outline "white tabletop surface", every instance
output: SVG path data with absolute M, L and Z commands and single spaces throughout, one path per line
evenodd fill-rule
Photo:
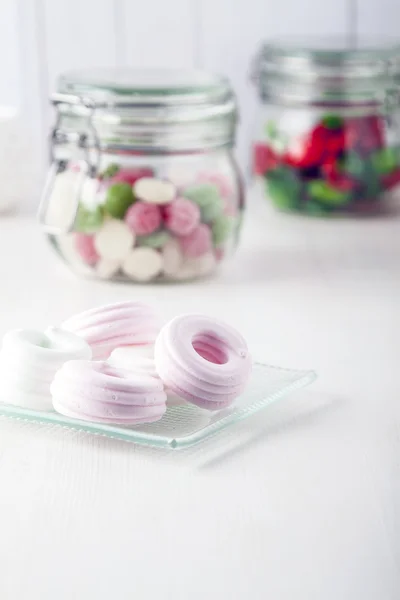
M 0 419 L 0 600 L 104 600 L 109 599 L 178 600 L 398 600 L 400 592 L 400 219 L 385 219 L 324 221 L 276 215 L 254 201 L 239 253 L 216 279 L 187 285 L 137 287 L 76 279 L 53 254 L 35 223 L 28 218 L 0 218 L 0 335 L 10 328 L 54 324 L 78 310 L 120 299 L 154 297 L 166 318 L 182 312 L 199 311 L 227 319 L 245 335 L 255 356 L 269 363 L 298 368 L 315 368 L 319 377 L 315 384 L 203 445 L 186 451 L 159 451 L 73 431 Z

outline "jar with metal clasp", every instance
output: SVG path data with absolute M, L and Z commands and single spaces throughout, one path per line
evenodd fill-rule
M 78 273 L 99 278 L 136 282 L 181 281 L 210 275 L 232 253 L 237 243 L 244 207 L 244 194 L 239 171 L 233 155 L 237 118 L 237 106 L 231 87 L 225 79 L 208 73 L 161 70 L 92 70 L 65 74 L 59 78 L 58 90 L 51 98 L 57 114 L 51 137 L 51 164 L 39 209 L 40 223 L 61 257 Z
M 400 179 L 399 77 L 400 73 L 400 44 L 353 44 L 342 41 L 293 40 L 264 44 L 255 60 L 253 74 L 260 100 L 260 110 L 253 142 L 253 172 L 267 198 L 280 209 L 312 215 L 325 216 L 340 214 L 367 214 L 397 210 Z

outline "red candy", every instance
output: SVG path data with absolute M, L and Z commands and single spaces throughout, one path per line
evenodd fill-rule
M 158 205 L 144 202 L 137 202 L 130 207 L 129 208 L 125 216 L 125 222 L 132 231 L 138 235 L 149 235 L 158 229 L 161 225 L 162 217 L 160 209 Z
M 180 243 L 183 254 L 190 258 L 196 258 L 205 254 L 212 248 L 212 238 L 210 229 L 204 224 L 200 224 L 191 234 L 180 238 Z
M 258 175 L 262 175 L 272 169 L 276 167 L 278 163 L 278 158 L 276 154 L 270 147 L 265 144 L 259 143 L 255 143 L 253 149 L 253 168 L 254 174 Z
M 95 248 L 94 243 L 94 237 L 83 233 L 75 233 L 75 245 L 78 252 L 80 256 L 85 263 L 89 265 L 93 265 L 99 260 L 99 256 Z
M 357 186 L 357 182 L 347 175 L 343 173 L 339 170 L 337 162 L 331 158 L 322 166 L 322 171 L 328 183 L 341 191 L 354 191 Z
M 166 206 L 164 210 L 164 220 L 167 228 L 172 232 L 178 236 L 186 236 L 193 232 L 199 223 L 200 221 L 200 210 L 198 206 L 189 200 L 184 198 L 178 198 Z
M 400 184 L 400 168 L 399 168 L 387 175 L 383 176 L 382 181 L 383 186 L 386 190 L 390 190 Z
M 345 131 L 344 131 L 346 147 L 357 151 L 363 154 L 367 154 L 373 151 L 385 147 L 384 124 L 383 119 L 378 116 L 365 116 L 363 117 L 357 117 L 346 119 L 345 124 Z
M 283 156 L 282 159 L 284 163 L 299 169 L 305 169 L 318 166 L 327 160 L 328 162 L 337 157 L 345 149 L 345 136 L 342 128 L 338 128 L 332 129 L 323 124 L 318 124 L 309 135 L 305 135 L 297 138 Z
M 325 156 L 332 159 L 336 159 L 345 148 L 345 135 L 342 129 L 333 130 L 326 134 L 325 147 L 322 151 Z
M 114 183 L 120 182 L 127 183 L 133 186 L 137 180 L 146 177 L 153 177 L 153 171 L 148 168 L 126 169 L 122 168 L 117 172 L 115 176 L 113 176 L 111 182 Z

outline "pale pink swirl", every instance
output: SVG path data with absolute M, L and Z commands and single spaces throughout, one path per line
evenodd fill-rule
M 153 344 L 159 331 L 159 324 L 157 316 L 153 308 L 143 302 L 127 301 L 94 308 L 74 316 L 65 321 L 61 327 L 82 337 L 91 346 L 94 359 L 100 359 L 107 358 L 115 348 L 123 346 Z
M 119 369 L 103 361 L 90 361 L 74 360 L 66 363 L 56 374 L 50 388 L 54 407 L 57 412 L 69 417 L 93 421 L 120 424 L 135 424 L 155 421 L 160 419 L 166 411 L 166 394 L 161 380 L 147 374 L 138 374 L 123 369 Z
M 157 372 L 166 386 L 175 394 L 203 408 L 217 410 L 229 406 L 244 390 L 252 369 L 252 360 L 244 338 L 232 327 L 220 321 L 201 315 L 182 315 L 174 319 L 162 328 L 155 344 L 155 360 Z

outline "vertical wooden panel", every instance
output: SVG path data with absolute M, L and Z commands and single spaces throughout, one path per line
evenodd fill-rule
M 34 158 L 38 163 L 38 185 L 28 202 L 31 207 L 36 206 L 37 200 L 47 167 L 48 146 L 47 141 L 50 124 L 53 117 L 48 98 L 50 92 L 54 89 L 57 76 L 63 71 L 69 69 L 101 65 L 110 66 L 115 64 L 115 29 L 113 0 L 18 0 L 21 79 L 22 109 L 23 115 L 31 127 L 33 144 L 36 151 Z
M 124 37 L 126 41 L 125 58 L 125 64 L 129 66 L 142 67 L 193 67 L 195 47 L 193 0 L 124 0 L 124 13 L 123 17 Z
M 388 38 L 393 37 L 398 40 L 400 39 L 400 5 L 399 0 L 354 0 L 357 4 L 357 32 L 360 37 L 366 36 L 374 38 Z
M 15 106 L 20 102 L 20 83 L 19 60 L 18 35 L 18 7 L 14 0 L 2 0 L 0 4 L 0 56 L 3 57 L 2 66 L 0 81 L 0 105 Z M 5 61 L 4 57 L 8 57 Z
M 202 0 L 201 21 L 200 31 L 202 42 L 201 64 L 206 68 L 223 73 L 230 77 L 238 94 L 241 111 L 241 126 L 239 138 L 238 155 L 242 165 L 248 165 L 248 148 L 256 106 L 256 93 L 249 82 L 249 63 L 261 40 L 291 35 L 298 36 L 308 36 L 315 35 L 323 37 L 329 34 L 348 34 L 349 14 L 347 0 L 313 0 L 308 6 L 298 0 L 236 0 Z
M 54 89 L 56 78 L 62 71 L 79 68 L 87 68 L 99 66 L 107 67 L 116 66 L 115 20 L 114 0 L 64 0 L 55 2 L 54 0 L 44 0 L 45 18 L 47 61 L 49 88 Z
M 45 51 L 44 8 L 41 0 L 18 0 L 17 4 L 18 14 L 18 38 L 19 54 L 20 96 L 19 108 L 22 119 L 25 124 L 28 141 L 32 148 L 31 167 L 32 173 L 36 172 L 36 182 L 32 187 L 32 193 L 26 200 L 26 207 L 31 210 L 36 207 L 47 163 L 47 137 L 46 116 L 48 108 L 47 89 L 47 72 L 46 63 L 47 59 Z

